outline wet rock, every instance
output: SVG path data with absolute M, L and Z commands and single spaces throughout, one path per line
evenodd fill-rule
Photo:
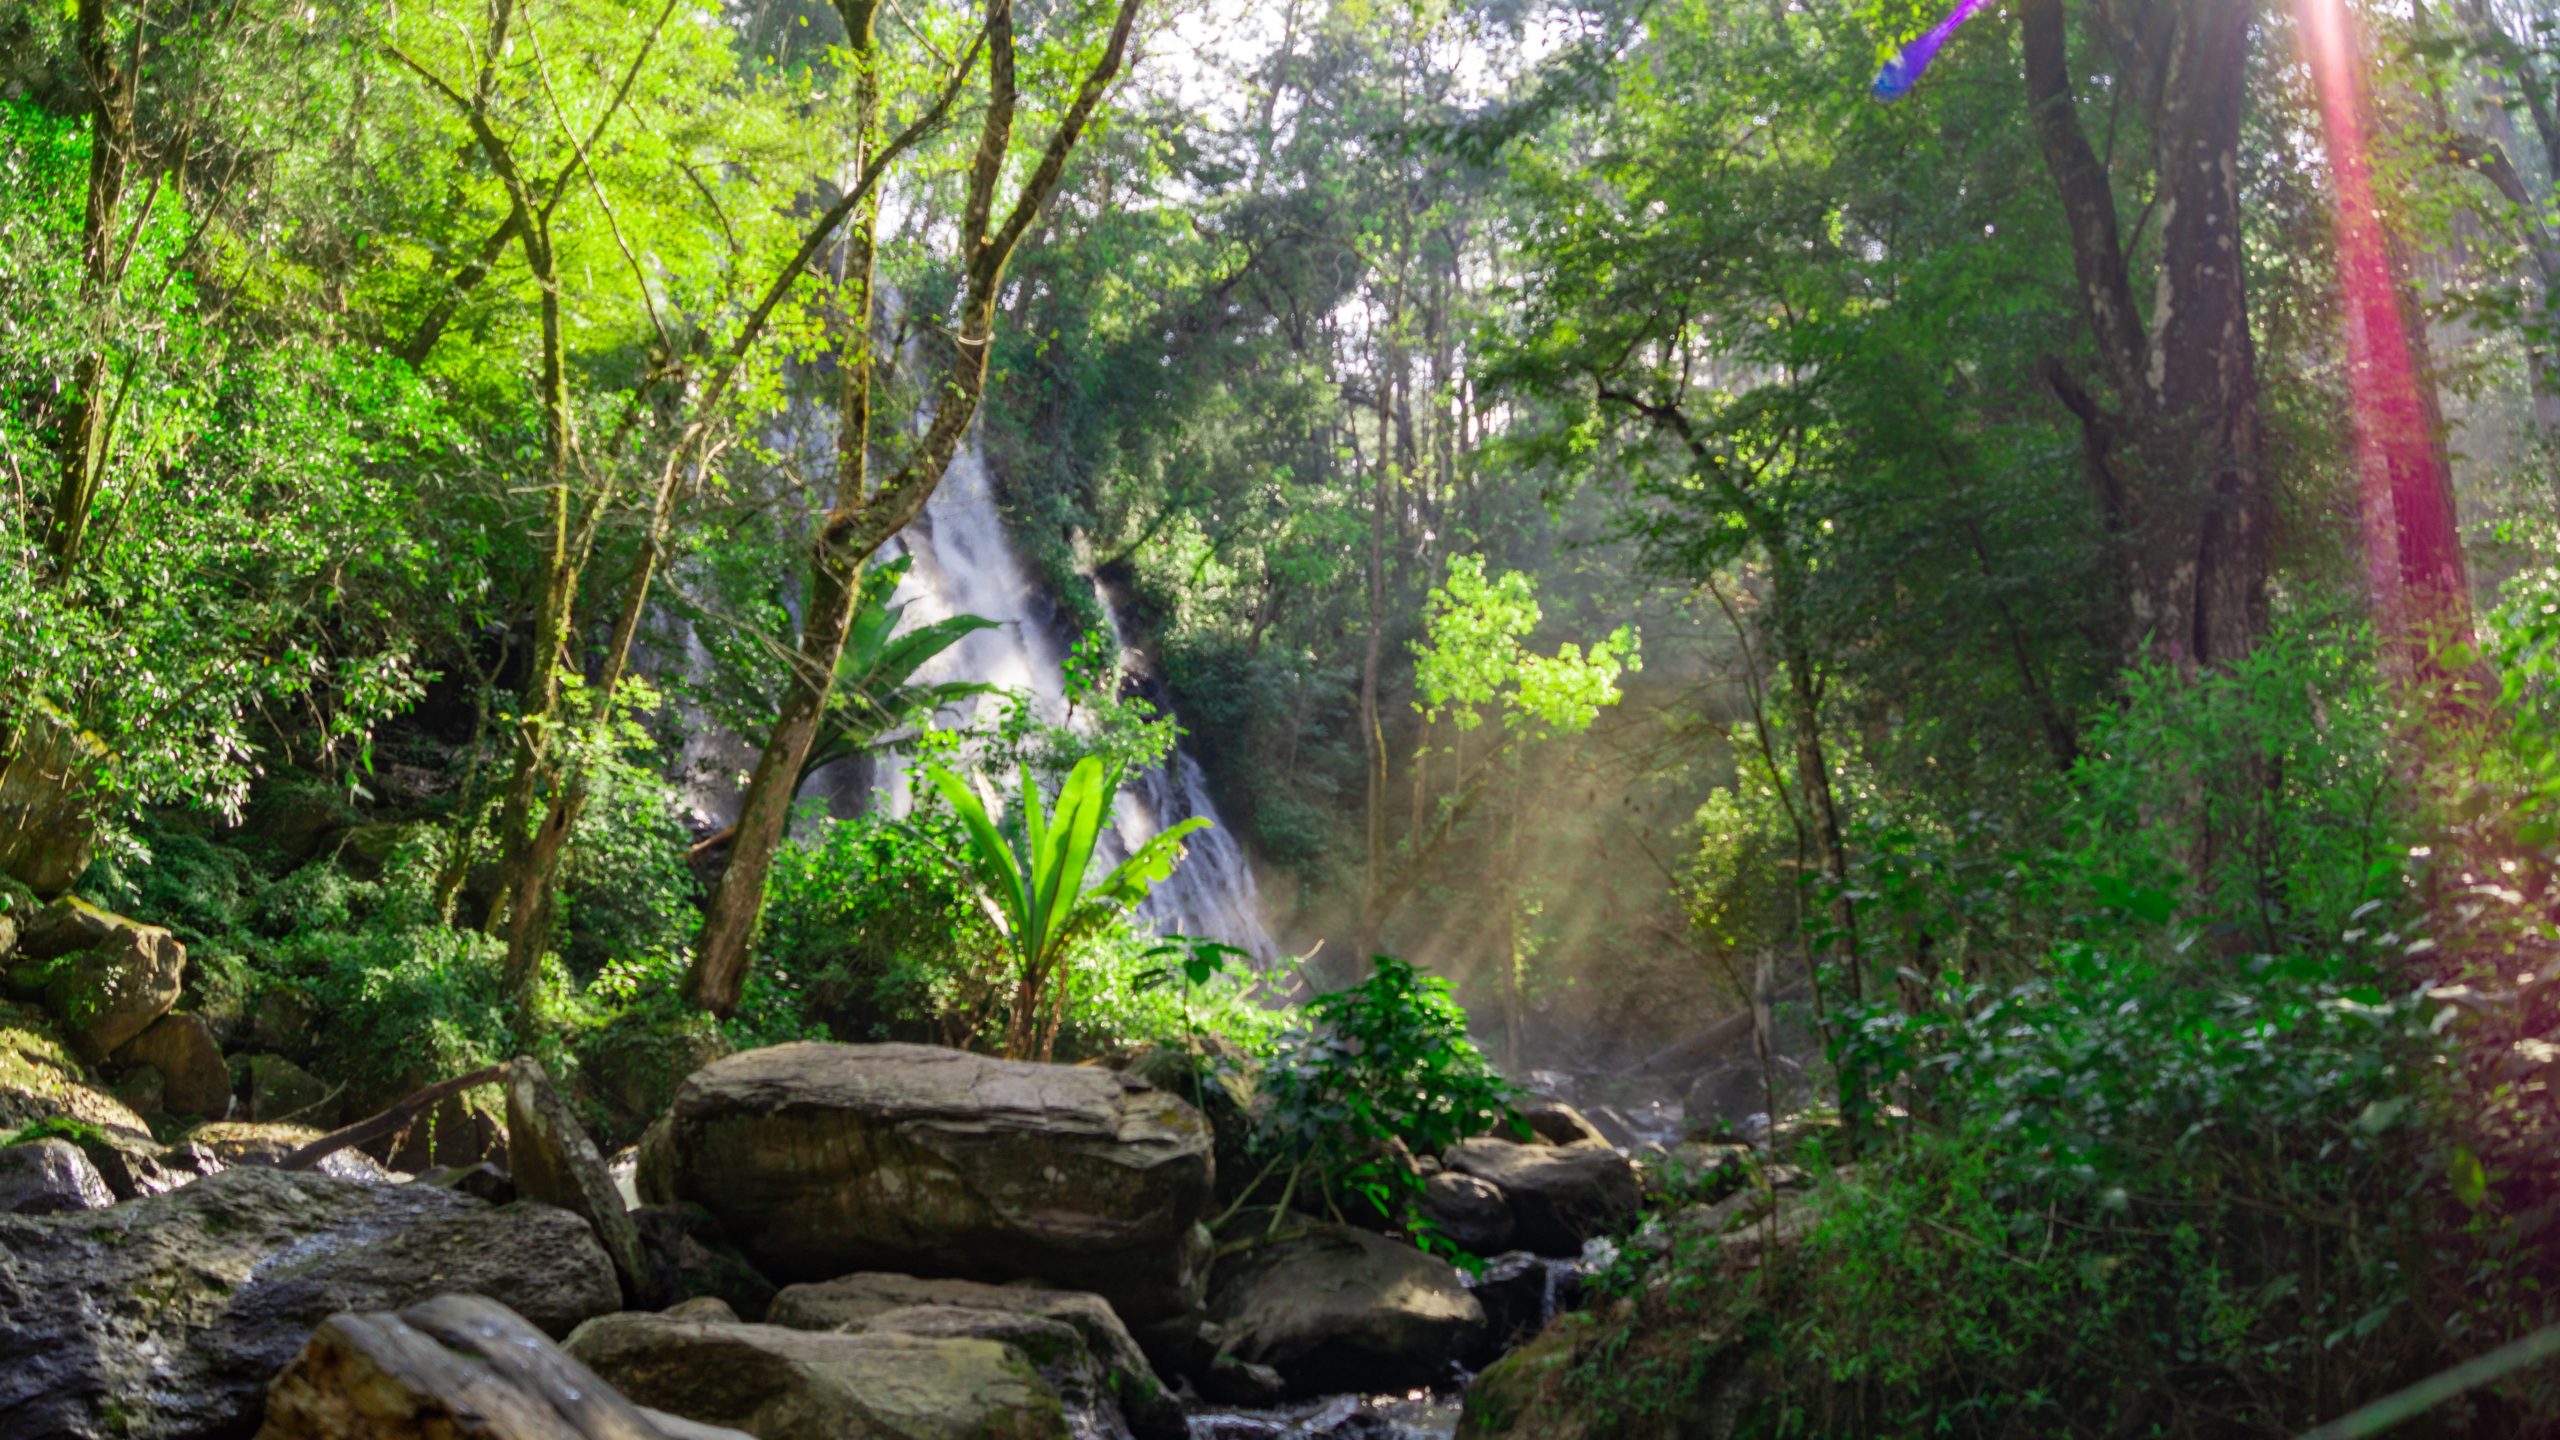
M 450 1291 L 481 1294 L 507 1305 L 547 1334 L 557 1335 L 619 1302 L 611 1268 L 585 1224 L 563 1211 L 529 1204 L 494 1209 L 459 1196 L 415 1186 L 369 1186 L 308 1174 L 240 1166 L 161 1195 L 103 1209 L 41 1218 L 0 1217 L 0 1435 L 137 1440 L 244 1434 L 256 1421 L 263 1388 L 322 1320 L 340 1311 L 397 1309 Z
M 741 1432 L 707 1427 L 650 1412 L 623 1398 L 534 1327 L 498 1303 L 476 1296 L 446 1294 L 393 1313 L 345 1313 L 325 1320 L 269 1389 L 259 1440 L 440 1440 L 457 1435 L 487 1440 L 748 1440 Z
M 296 1123 L 327 1128 L 338 1120 L 337 1096 L 329 1086 L 281 1055 L 262 1053 L 244 1056 L 232 1063 L 237 1077 L 236 1089 L 244 1096 L 243 1119 L 263 1123 Z
M 11 985 L 36 989 L 74 1051 L 91 1064 L 101 1063 L 167 1012 L 180 993 L 185 965 L 185 950 L 168 931 L 114 915 L 76 897 L 65 896 L 40 911 L 25 932 L 10 971 Z
M 1486 1312 L 1488 1323 L 1482 1339 L 1469 1359 L 1481 1365 L 1532 1336 L 1577 1300 L 1582 1280 L 1578 1264 L 1517 1251 L 1488 1259 L 1479 1273 L 1465 1280 Z
M 1478 1255 L 1498 1253 L 1508 1245 L 1515 1227 L 1509 1203 L 1500 1188 L 1477 1177 L 1443 1170 L 1428 1176 L 1420 1209 L 1451 1243 Z
M 1103 1298 L 1088 1293 L 865 1272 L 828 1282 L 790 1286 L 777 1293 L 767 1317 L 772 1325 L 847 1333 L 886 1332 L 941 1337 L 973 1337 L 1008 1344 L 1025 1354 L 1072 1410 L 1114 1412 L 1140 1440 L 1177 1440 L 1185 1434 L 1183 1415 L 1126 1327 Z
M 233 1101 L 231 1075 L 210 1027 L 197 1015 L 174 1013 L 161 1016 L 114 1053 L 117 1063 L 150 1066 L 164 1078 L 163 1107 L 169 1114 L 215 1120 L 228 1119 Z
M 1494 1183 L 1507 1196 L 1515 1223 L 1514 1243 L 1543 1255 L 1578 1255 L 1585 1240 L 1618 1231 L 1633 1223 L 1641 1210 L 1641 1187 L 1632 1161 L 1604 1145 L 1521 1145 L 1487 1137 L 1462 1142 L 1445 1157 L 1450 1170 Z
M 1062 1403 L 1022 1354 L 1001 1343 L 975 1338 L 930 1338 L 890 1333 L 832 1334 L 745 1323 L 708 1323 L 649 1314 L 623 1313 L 591 1320 L 570 1337 L 565 1350 L 630 1400 L 707 1424 L 734 1426 L 764 1440 L 1066 1440 L 1069 1434 Z
M 1238 1406 L 1268 1406 L 1278 1404 L 1288 1393 L 1287 1381 L 1272 1367 L 1242 1360 L 1230 1352 L 1219 1352 L 1209 1364 L 1193 1377 L 1202 1396 L 1213 1403 Z
M 435 1166 L 415 1176 L 413 1182 L 448 1189 L 494 1204 L 510 1203 L 519 1198 L 518 1186 L 510 1174 L 487 1162 L 465 1167 Z
M 0 1148 L 0 1214 L 41 1215 L 99 1208 L 113 1203 L 114 1197 L 80 1147 L 59 1138 L 49 1138 Z
M 1555 1146 L 1597 1145 L 1605 1146 L 1611 1143 L 1579 1110 L 1563 1101 L 1549 1098 L 1538 1098 L 1518 1106 L 1518 1113 L 1527 1123 L 1537 1139 Z
M 865 1270 L 1000 1280 L 1023 1278 L 1103 1295 L 1134 1331 L 1197 1313 L 1209 1243 L 1198 1222 L 1211 1196 L 1210 1129 L 1191 1105 L 1138 1079 L 1104 1069 L 1010 1062 L 930 1046 L 793 1044 L 732 1056 L 694 1073 L 640 1146 L 639 1191 L 653 1203 L 694 1202 L 709 1210 L 764 1272 L 786 1280 L 818 1280 Z
M 1483 1329 L 1486 1313 L 1449 1264 L 1408 1246 L 1362 1230 L 1332 1225 L 1311 1225 L 1221 1262 L 1211 1296 L 1212 1331 L 1220 1346 L 1242 1360 L 1275 1368 L 1296 1394 L 1407 1389 L 1436 1382 Z
M 602 1158 L 564 1097 L 555 1089 L 538 1061 L 520 1056 L 509 1065 L 506 1086 L 510 1173 L 520 1197 L 564 1208 L 588 1221 L 614 1264 L 627 1302 L 637 1305 L 665 1304 L 678 1297 L 659 1294 L 638 1232 Z

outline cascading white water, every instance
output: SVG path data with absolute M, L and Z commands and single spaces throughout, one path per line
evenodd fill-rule
M 1028 694 L 1042 721 L 1055 725 L 1072 724 L 1052 604 L 1030 575 L 1003 529 L 982 449 L 974 437 L 956 456 L 920 520 L 891 544 L 913 558 L 898 594 L 910 625 L 971 613 L 998 624 L 968 636 L 924 666 L 919 681 L 984 683 Z M 1178 749 L 1166 765 L 1131 779 L 1115 810 L 1116 851 L 1102 862 L 1112 864 L 1161 830 L 1187 818 L 1206 818 L 1212 825 L 1188 838 L 1186 858 L 1141 908 L 1140 917 L 1161 933 L 1206 936 L 1270 960 L 1279 950 L 1264 922 L 1256 882 L 1243 847 L 1220 821 L 1200 766 Z M 908 776 L 891 760 L 880 776 L 881 803 L 901 814 L 913 796 Z M 1126 646 L 1115 615 L 1112 634 Z

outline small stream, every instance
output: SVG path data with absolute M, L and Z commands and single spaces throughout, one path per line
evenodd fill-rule
M 1460 1394 L 1417 1391 L 1401 1395 L 1335 1396 L 1275 1409 L 1219 1409 L 1194 1413 L 1189 1420 L 1191 1440 L 1294 1440 L 1298 1437 L 1321 1437 L 1325 1440 L 1446 1440 L 1456 1432 L 1461 1409 Z

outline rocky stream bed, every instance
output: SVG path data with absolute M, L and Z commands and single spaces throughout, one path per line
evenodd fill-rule
M 315 1440 L 321 1436 L 589 1440 L 1048 1440 L 1372 1440 L 1457 1434 L 1466 1378 L 1545 1326 L 1573 1296 L 1585 1243 L 1625 1228 L 1640 1211 L 1639 1167 L 1568 1105 L 1531 1105 L 1532 1139 L 1475 1139 L 1417 1163 L 1442 1230 L 1491 1261 L 1471 1274 L 1388 1235 L 1291 1212 L 1218 1217 L 1213 1120 L 1179 1095 L 1112 1067 L 1017 1063 L 923 1045 L 794 1044 L 730 1055 L 692 1070 L 631 1152 L 600 1155 L 569 1097 L 530 1059 L 502 1067 L 503 1114 L 427 1107 L 420 1123 L 367 1137 L 368 1149 L 313 1147 L 315 1129 L 228 1119 L 160 1140 L 96 1069 L 196 1085 L 233 1115 L 277 1077 L 214 1048 L 168 1005 L 183 956 L 164 935 L 95 911 L 56 907 L 17 949 L 0 1037 L 0 1120 L 30 1129 L 0 1151 L 0 1434 L 16 1440 Z

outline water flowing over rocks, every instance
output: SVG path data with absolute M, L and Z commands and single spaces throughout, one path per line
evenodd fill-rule
M 524 1204 L 498 1208 L 430 1187 L 366 1185 L 310 1174 L 239 1167 L 174 1190 L 109 1208 L 44 1217 L 0 1216 L 0 1435 L 93 1440 L 149 1440 L 246 1435 L 257 1421 L 262 1391 L 321 1321 L 338 1312 L 395 1309 L 450 1292 L 479 1293 L 504 1304 L 555 1336 L 619 1303 L 611 1267 L 583 1220 L 552 1207 Z
M 1212 1193 L 1211 1133 L 1200 1113 L 1178 1097 L 1112 1070 L 1009 1062 L 928 1046 L 796 1043 L 732 1056 L 693 1074 L 641 1146 L 639 1190 L 653 1204 L 694 1203 L 708 1211 L 758 1267 L 778 1280 L 825 1280 L 863 1269 L 991 1280 L 1028 1279 L 1102 1295 L 1133 1329 L 1188 1323 L 1204 1296 L 1208 1239 L 1199 1223 Z

